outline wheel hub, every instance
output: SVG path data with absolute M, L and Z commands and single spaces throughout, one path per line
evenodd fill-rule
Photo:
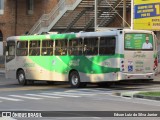
M 72 79 L 72 83 L 73 85 L 77 85 L 78 81 L 78 77 L 77 76 L 73 76 Z
M 21 74 L 19 75 L 19 79 L 21 82 L 25 79 L 24 78 L 23 74 Z

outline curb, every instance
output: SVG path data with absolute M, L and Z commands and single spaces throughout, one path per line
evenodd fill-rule
M 138 98 L 147 99 L 160 101 L 160 97 L 154 96 L 156 97 L 150 96 L 146 96 L 138 94 L 133 95 L 134 98 Z
M 124 97 L 137 98 L 145 99 L 154 100 L 160 101 L 160 97 L 154 96 L 156 97 L 152 96 L 147 96 L 139 94 L 138 93 L 142 91 L 132 91 L 134 92 L 130 92 L 118 93 L 113 93 L 113 95 Z

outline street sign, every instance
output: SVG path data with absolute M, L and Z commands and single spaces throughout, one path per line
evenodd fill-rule
M 134 0 L 134 18 L 133 29 L 138 29 L 151 30 L 156 31 L 160 30 L 160 0 Z

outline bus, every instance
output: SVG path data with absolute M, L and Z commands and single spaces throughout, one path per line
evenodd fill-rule
M 85 87 L 89 83 L 97 83 L 104 84 L 108 82 L 114 82 L 122 80 L 131 80 L 136 79 L 149 80 L 153 80 L 158 67 L 157 54 L 157 44 L 156 37 L 152 31 L 122 29 L 124 30 L 113 30 L 93 32 L 68 33 L 64 34 L 52 34 L 36 35 L 14 36 L 7 38 L 5 67 L 6 69 L 6 78 L 13 78 L 18 79 L 19 84 L 25 85 L 31 81 L 38 80 L 44 80 L 49 83 L 53 83 L 56 81 L 60 81 L 69 82 L 72 88 Z

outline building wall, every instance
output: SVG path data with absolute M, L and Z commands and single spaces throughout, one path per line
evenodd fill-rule
M 4 14 L 2 15 L 0 15 L 0 30 L 2 31 L 3 37 L 3 41 L 5 41 L 7 37 L 16 35 L 20 35 L 24 34 L 32 28 L 33 26 L 44 13 L 49 13 L 55 6 L 58 2 L 60 0 L 34 0 L 34 5 L 33 14 L 29 15 L 27 12 L 27 2 L 28 0 L 3 0 L 5 1 L 4 6 Z M 115 27 L 118 25 L 119 27 L 119 22 L 118 24 L 116 19 L 111 23 L 110 26 Z M 126 20 L 130 22 L 130 16 Z M 122 23 L 122 20 L 118 21 Z M 17 1 L 17 5 L 16 2 Z
M 55 5 L 56 5 L 58 0 L 34 0 L 33 14 L 30 14 L 30 16 L 27 12 L 27 0 L 17 0 L 17 6 L 16 4 L 16 0 L 4 0 L 4 14 L 2 15 L 0 15 L 0 30 L 2 31 L 3 37 L 3 41 L 5 41 L 7 37 L 16 35 L 20 35 L 24 34 L 32 28 L 32 27 L 38 20 L 41 16 L 42 14 L 47 13 L 53 9 Z

